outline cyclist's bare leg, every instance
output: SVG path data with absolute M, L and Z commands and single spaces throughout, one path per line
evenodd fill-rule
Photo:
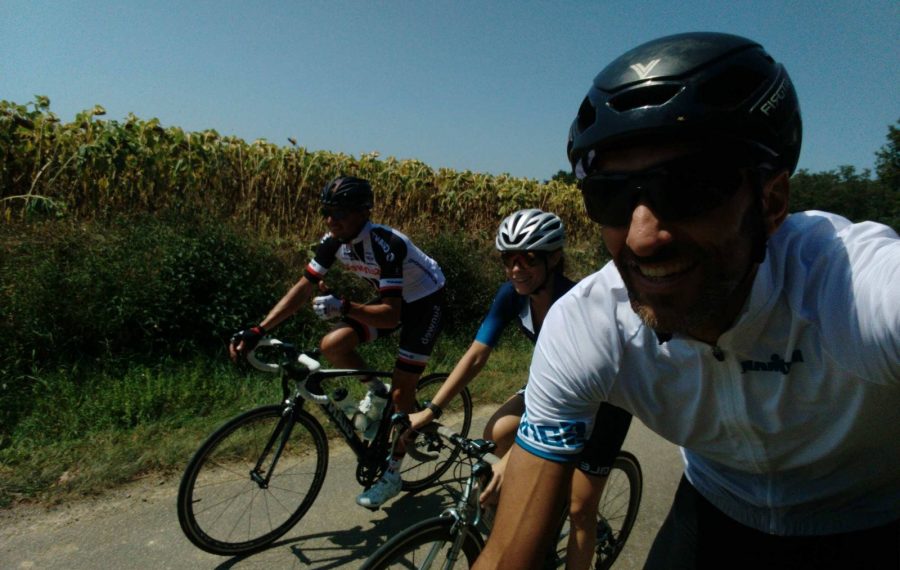
M 597 526 L 597 515 L 599 499 L 608 477 L 589 475 L 576 468 L 573 473 L 570 501 L 570 519 L 571 523 L 566 556 L 566 570 L 586 570 L 590 568 L 595 549 Z
M 320 342 L 320 348 L 324 357 L 335 367 L 362 369 L 366 368 L 365 362 L 356 350 L 360 342 L 359 335 L 348 325 L 340 325 L 325 335 Z
M 392 379 L 391 393 L 395 411 L 409 413 L 415 411 L 415 394 L 416 386 L 421 375 L 421 372 L 411 372 L 395 368 L 393 372 Z M 405 442 L 402 438 L 397 441 L 393 456 L 396 459 L 402 458 L 405 454 Z
M 497 445 L 494 454 L 501 458 L 512 446 L 519 423 L 525 409 L 524 400 L 524 395 L 516 394 L 503 403 L 489 420 L 484 429 L 483 438 L 495 441 Z
M 395 405 L 395 410 L 408 413 L 414 411 L 415 407 L 415 391 L 417 383 L 421 375 L 421 372 L 411 372 L 395 368 L 392 377 L 392 389 L 393 401 Z

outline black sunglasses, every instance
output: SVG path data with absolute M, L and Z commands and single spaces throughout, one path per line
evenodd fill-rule
M 331 218 L 335 221 L 340 221 L 348 217 L 352 212 L 352 210 L 343 209 L 329 208 L 324 207 L 320 209 L 320 213 L 323 218 Z
M 503 265 L 508 269 L 512 269 L 517 261 L 519 261 L 521 266 L 532 268 L 539 264 L 543 257 L 534 251 L 503 251 L 500 255 Z
M 743 172 L 747 167 L 734 162 L 734 158 L 703 153 L 680 157 L 649 169 L 635 172 L 597 172 L 584 178 L 580 185 L 587 213 L 593 221 L 605 226 L 622 227 L 629 225 L 633 212 L 639 201 L 644 200 L 657 216 L 666 221 L 682 220 L 708 212 L 723 204 L 737 192 L 744 180 Z

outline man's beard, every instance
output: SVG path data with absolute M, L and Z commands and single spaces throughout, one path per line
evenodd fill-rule
M 656 302 L 652 306 L 638 298 L 633 289 L 629 287 L 628 292 L 632 308 L 646 325 L 658 333 L 673 333 L 688 334 L 693 331 L 706 327 L 720 319 L 730 299 L 732 294 L 740 283 L 740 278 L 723 278 L 726 276 L 718 275 L 708 280 L 693 303 L 682 310 L 666 310 L 664 303 Z M 709 273 L 708 268 L 704 268 L 705 273 Z
M 660 250 L 652 259 L 659 261 L 682 256 L 700 261 L 697 269 L 702 272 L 702 286 L 690 305 L 679 309 L 677 305 L 679 300 L 674 297 L 667 299 L 658 297 L 652 300 L 642 299 L 631 283 L 627 272 L 619 271 L 627 288 L 632 308 L 645 324 L 658 333 L 670 333 L 689 334 L 693 331 L 706 330 L 711 327 L 726 328 L 732 323 L 722 323 L 734 300 L 735 292 L 765 255 L 766 233 L 760 206 L 749 207 L 742 220 L 737 234 L 738 238 L 722 244 L 717 251 L 710 251 L 698 246 L 684 245 Z M 729 254 L 746 256 L 747 262 L 741 267 L 729 267 L 724 257 Z M 629 249 L 627 255 L 635 257 Z

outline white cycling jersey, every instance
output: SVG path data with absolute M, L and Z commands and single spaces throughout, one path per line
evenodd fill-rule
M 437 262 L 416 247 L 406 235 L 395 229 L 368 221 L 354 239 L 348 243 L 343 243 L 329 233 L 322 238 L 314 256 L 305 269 L 304 275 L 314 283 L 322 279 L 336 260 L 343 264 L 346 268 L 371 284 L 380 297 L 401 296 L 405 302 L 413 302 L 440 290 L 445 285 L 445 278 Z
M 871 222 L 852 224 L 843 218 L 822 212 L 793 213 L 770 239 L 766 260 L 761 264 L 745 307 L 733 327 L 719 338 L 716 347 L 679 335 L 662 344 L 631 308 L 625 286 L 612 263 L 581 282 L 552 306 L 537 343 L 526 393 L 526 408 L 516 441 L 531 453 L 556 461 L 573 461 L 591 430 L 596 409 L 604 400 L 631 412 L 663 437 L 683 447 L 687 478 L 702 495 L 736 521 L 765 532 L 784 535 L 819 535 L 874 527 L 900 518 L 900 240 L 890 228 Z

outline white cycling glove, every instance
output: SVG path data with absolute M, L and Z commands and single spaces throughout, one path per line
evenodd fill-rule
M 319 318 L 325 320 L 329 320 L 341 317 L 343 314 L 342 309 L 345 301 L 332 295 L 314 297 L 313 302 L 313 309 Z

